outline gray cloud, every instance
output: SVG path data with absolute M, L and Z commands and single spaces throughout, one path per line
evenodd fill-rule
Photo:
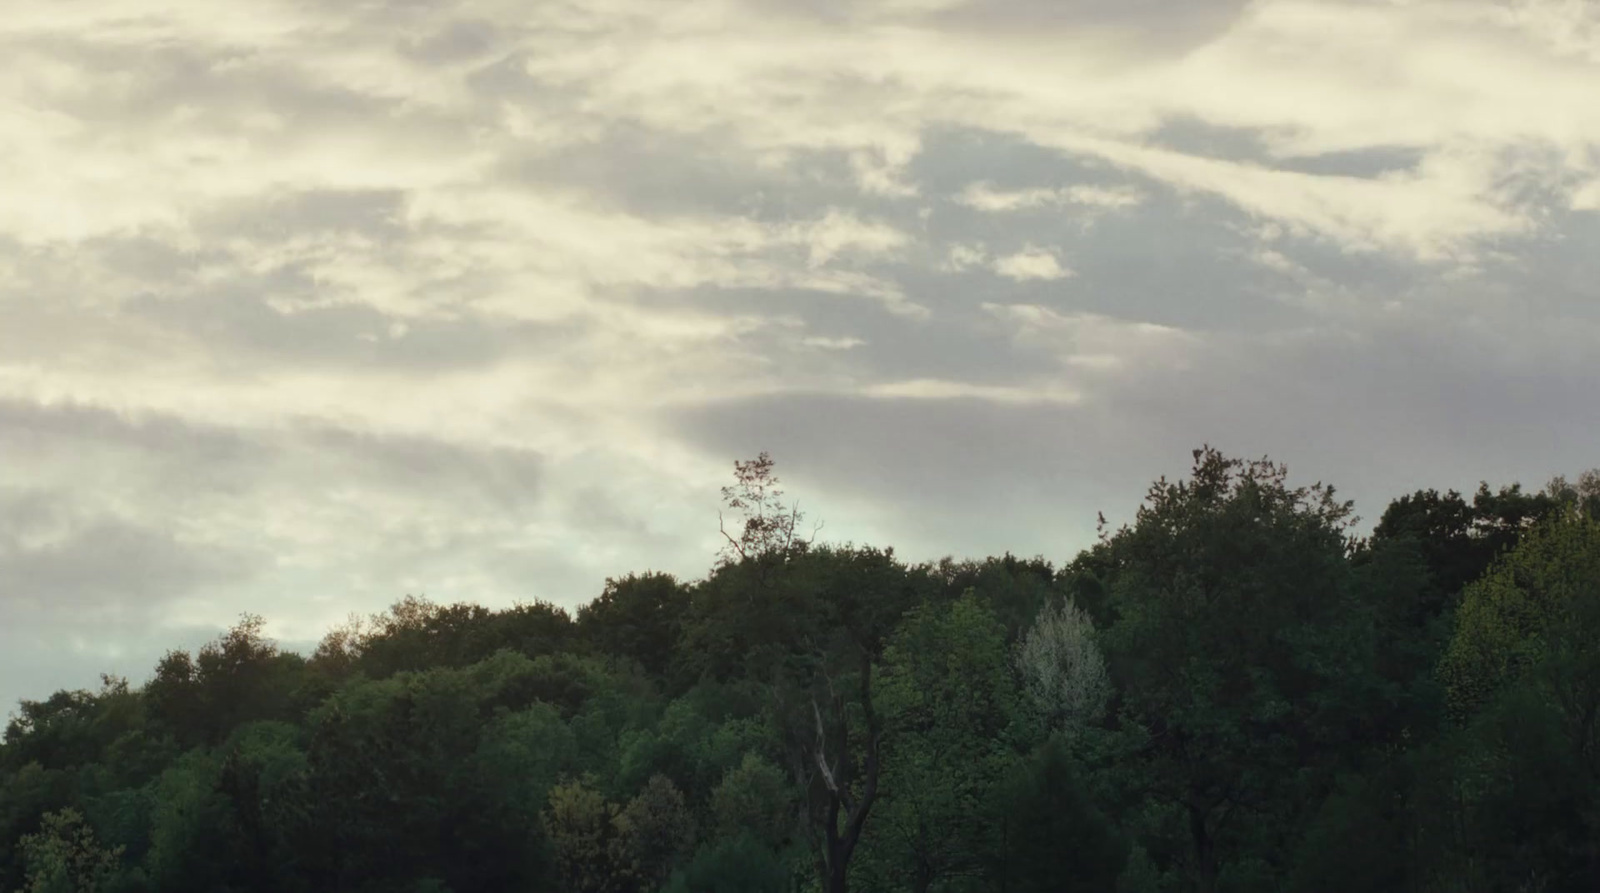
M 0 441 L 10 454 L 29 457 L 93 456 L 121 452 L 164 473 L 160 486 L 233 491 L 272 480 L 274 474 L 285 471 L 347 485 L 362 484 L 384 491 L 406 491 L 425 498 L 462 499 L 512 510 L 537 502 L 545 474 L 545 460 L 533 451 L 476 444 L 464 445 L 426 437 L 354 431 L 307 420 L 281 430 L 249 431 L 196 423 L 164 415 L 127 416 L 99 408 L 77 405 L 45 406 L 14 401 L 0 401 Z M 20 499 L 18 509 L 37 511 L 37 498 Z M 113 530 L 100 533 L 125 541 L 136 534 Z
M 448 23 L 423 38 L 410 41 L 404 44 L 404 51 L 418 60 L 432 64 L 457 63 L 478 58 L 491 51 L 501 41 L 501 33 L 493 23 L 474 19 L 464 19 Z
M 212 546 L 184 545 L 168 533 L 114 517 L 81 514 L 59 504 L 71 498 L 62 493 L 25 492 L 0 496 L 0 528 L 5 534 L 0 543 L 0 587 L 9 622 L 21 624 L 104 622 L 114 617 L 145 619 L 166 600 L 194 592 L 200 586 L 249 575 L 252 565 L 259 567 L 260 557 L 229 554 Z M 104 612 L 111 615 L 103 619 L 95 616 Z
M 1249 5 L 1249 0 L 1201 0 L 1176 6 L 1156 0 L 953 0 L 946 2 L 876 4 L 862 0 L 759 0 L 759 5 L 840 27 L 885 18 L 906 20 L 953 31 L 1029 39 L 1078 35 L 1085 31 L 1111 31 L 1135 40 L 1144 48 L 1177 53 L 1201 44 L 1225 31 Z
M 1188 450 L 1208 442 L 1236 455 L 1271 454 L 1305 482 L 1318 479 L 1336 484 L 1370 523 L 1391 497 L 1424 486 L 1471 488 L 1480 480 L 1521 480 L 1535 487 L 1562 470 L 1593 466 L 1600 421 L 1574 410 L 1600 383 L 1600 371 L 1579 360 L 1529 368 L 1500 354 L 1495 342 L 1460 326 L 1437 328 L 1399 327 L 1272 338 L 1228 337 L 1209 345 L 1182 369 L 1143 369 L 1089 383 L 1082 405 L 999 404 L 969 399 L 896 399 L 816 394 L 795 394 L 707 404 L 673 419 L 674 431 L 716 453 L 742 455 L 769 448 L 823 497 L 850 492 L 877 504 L 919 506 L 919 512 L 896 513 L 895 541 L 928 556 L 982 546 L 1069 559 L 1099 509 L 1114 519 L 1129 519 L 1148 480 L 1185 471 Z
M 557 149 L 514 152 L 504 162 L 505 174 L 514 182 L 537 188 L 580 191 L 599 205 L 649 217 L 689 214 L 729 214 L 767 222 L 811 218 L 831 207 L 846 205 L 871 213 L 884 213 L 905 203 L 861 197 L 847 158 L 838 151 L 807 151 L 787 160 L 782 167 L 765 166 L 739 145 L 735 134 L 714 130 L 680 134 L 648 127 L 628 119 L 611 124 L 593 139 Z
M 1277 140 L 1293 136 L 1293 132 L 1276 134 L 1264 129 L 1217 124 L 1189 115 L 1172 115 L 1147 136 L 1150 143 L 1192 155 L 1234 161 L 1247 161 L 1273 168 L 1322 176 L 1341 176 L 1368 179 L 1414 171 L 1426 155 L 1419 146 L 1379 145 L 1305 155 L 1276 152 L 1273 145 Z
M 1145 46 L 1165 52 L 1183 52 L 1211 40 L 1226 31 L 1250 5 L 1250 0 L 1208 0 L 1174 5 L 1157 0 L 1000 0 L 996 2 L 964 2 L 935 14 L 932 18 L 947 27 L 985 31 L 1036 39 L 1049 35 L 1076 34 L 1086 29 L 1124 32 Z

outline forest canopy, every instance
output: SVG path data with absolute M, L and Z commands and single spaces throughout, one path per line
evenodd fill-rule
M 142 686 L 105 675 L 98 686 L 16 705 L 0 743 L 0 891 L 320 891 L 646 893 L 1156 891 L 1592 891 L 1600 888 L 1600 474 L 1462 493 L 1421 490 L 1395 498 L 1366 537 L 1330 485 L 1292 486 L 1285 466 L 1199 449 L 1185 479 L 1152 483 L 1133 519 L 1059 567 L 1039 556 L 905 563 L 889 548 L 822 542 L 783 495 L 769 455 L 736 463 L 720 526 L 726 547 L 702 580 L 651 572 L 623 574 L 573 613 L 542 600 L 501 610 L 407 596 L 384 612 L 331 631 L 309 656 L 281 650 L 254 614 L 196 652 L 169 651 Z

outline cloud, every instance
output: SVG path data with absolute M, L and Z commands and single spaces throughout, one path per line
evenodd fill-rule
M 804 225 L 796 235 L 808 248 L 807 264 L 812 267 L 822 266 L 842 252 L 850 252 L 869 257 L 886 255 L 904 246 L 908 241 L 907 237 L 896 229 L 877 223 L 863 221 L 849 214 L 831 211 L 820 220 Z
M 0 24 L 9 76 L 0 89 L 0 449 L 0 542 L 7 609 L 40 645 L 27 691 L 138 662 L 257 608 L 282 636 L 313 641 L 326 624 L 415 590 L 447 598 L 585 600 L 606 577 L 642 565 L 700 574 L 715 551 L 715 495 L 733 458 L 770 448 L 838 534 L 926 551 L 1042 550 L 1061 558 L 1086 541 L 1094 509 L 1126 505 L 1156 473 L 1180 473 L 1189 449 L 1208 439 L 1251 456 L 1269 450 L 1374 502 L 1394 488 L 1573 472 L 1596 433 L 1579 407 L 1596 383 L 1600 113 L 1588 94 L 1600 71 L 1600 12 L 1576 2 L 1297 0 L 985 0 L 728 0 L 664 16 L 642 0 L 337 4 L 87 0 L 26 6 Z M 42 592 L 128 620 L 119 629 L 51 611 Z
M 1048 250 L 1029 245 L 1018 252 L 1004 257 L 996 258 L 993 262 L 993 269 L 998 275 L 1018 281 L 1031 280 L 1055 280 L 1067 278 L 1075 274 L 1071 270 L 1061 266 L 1055 255 Z
M 1589 182 L 1571 194 L 1569 207 L 1573 210 L 1588 211 L 1600 211 L 1600 179 L 1596 179 Z
M 802 339 L 802 343 L 810 347 L 814 347 L 825 350 L 846 350 L 862 346 L 868 343 L 863 338 L 847 337 L 808 336 Z
M 941 264 L 940 269 L 947 272 L 960 273 L 982 265 L 986 259 L 987 253 L 981 244 L 956 244 L 949 247 L 945 258 Z
M 1052 352 L 1066 365 L 1098 369 L 1113 369 L 1130 365 L 1181 364 L 1185 354 L 1201 344 L 1201 339 L 1180 329 L 1151 323 L 1117 319 L 1092 313 L 1062 313 L 1035 305 L 1019 304 L 1007 305 L 985 304 L 983 308 L 1014 327 L 1014 336 L 1020 344 L 1043 348 Z
M 238 580 L 261 560 L 258 555 L 228 553 L 113 514 L 99 514 L 71 507 L 70 493 L 12 489 L 0 494 L 0 590 L 6 594 L 0 607 L 8 617 L 8 624 L 59 626 L 88 619 L 99 624 L 150 621 L 154 607 L 162 601 L 190 594 L 205 584 Z
M 990 182 L 982 181 L 970 185 L 955 199 L 960 203 L 979 210 L 993 212 L 1007 212 L 1030 208 L 1077 205 L 1089 208 L 1106 209 L 1128 208 L 1139 204 L 1143 197 L 1136 190 L 1111 188 L 1089 185 L 1081 185 L 1063 188 L 1035 188 L 1010 191 L 997 191 Z
M 918 379 L 908 381 L 888 382 L 871 386 L 863 390 L 863 394 L 870 397 L 891 399 L 934 400 L 968 399 L 1001 404 L 1044 404 L 1073 403 L 1080 399 L 1080 395 L 1072 391 L 1058 388 L 1040 388 L 979 385 L 963 382 Z

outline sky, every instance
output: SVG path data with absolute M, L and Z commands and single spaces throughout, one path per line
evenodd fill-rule
M 736 460 L 770 450 L 787 492 L 832 541 L 889 546 L 909 560 L 1015 552 L 1064 562 L 1093 540 L 1096 513 L 1127 520 L 1152 479 L 1184 473 L 1196 446 L 1286 461 L 1294 481 L 1333 483 L 1370 522 L 1400 492 L 1567 475 L 1600 462 L 1600 6 L 1582 0 L 576 0 L 21 0 L 0 17 L 0 602 L 0 704 L 97 684 L 103 670 L 142 680 L 165 649 L 198 646 L 249 610 L 290 646 L 412 594 L 500 606 L 541 599 L 573 607 L 599 594 L 607 577 L 652 569 L 701 578 L 716 554 L 718 493 Z

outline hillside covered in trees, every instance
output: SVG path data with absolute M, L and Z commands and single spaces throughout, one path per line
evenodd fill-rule
M 620 576 L 574 614 L 542 601 L 499 611 L 406 598 L 382 615 L 331 632 L 311 656 L 280 652 L 253 615 L 197 653 L 170 652 L 142 687 L 118 679 L 19 705 L 0 743 L 0 891 L 116 891 L 563 891 L 567 893 L 935 891 L 1595 891 L 1600 874 L 1600 476 L 1461 494 L 1421 491 L 1393 500 L 1369 536 L 1354 536 L 1351 509 L 1326 486 L 1290 487 L 1283 467 L 1203 450 L 1186 479 L 1153 483 L 1135 517 L 1063 566 L 1012 557 L 908 565 L 888 549 L 812 542 L 780 495 L 769 458 L 737 463 L 727 503 L 727 550 L 702 581 L 684 582 L 658 572 Z

